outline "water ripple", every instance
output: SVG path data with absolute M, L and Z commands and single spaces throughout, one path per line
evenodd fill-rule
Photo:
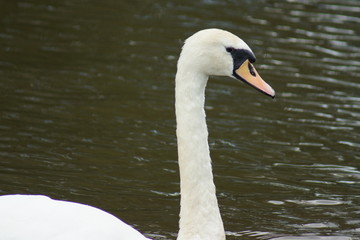
M 62 1 L 49 3 L 30 0 L 0 2 L 0 75 L 1 106 L 0 123 L 1 193 L 42 193 L 95 205 L 112 212 L 126 221 L 134 224 L 154 239 L 175 238 L 178 224 L 178 166 L 176 160 L 176 149 L 173 94 L 176 60 L 185 37 L 201 28 L 212 27 L 225 28 L 242 37 L 256 53 L 259 73 L 276 89 L 277 98 L 273 100 L 263 97 L 249 88 L 231 80 L 210 78 L 207 91 L 207 112 L 215 179 L 228 239 L 325 240 L 346 240 L 359 238 L 360 128 L 360 111 L 359 84 L 360 70 L 359 1 L 313 0 L 259 1 L 242 0 L 159 1 Z

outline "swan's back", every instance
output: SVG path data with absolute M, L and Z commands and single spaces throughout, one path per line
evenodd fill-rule
M 121 239 L 128 240 L 147 239 L 137 231 L 114 216 L 97 208 L 82 204 L 64 201 L 50 199 L 49 197 L 38 195 L 9 195 L 0 197 L 0 238 L 6 240 L 34 240 L 97 240 L 101 239 L 112 240 L 117 240 Z

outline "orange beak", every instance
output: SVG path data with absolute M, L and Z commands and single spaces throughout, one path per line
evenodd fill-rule
M 255 68 L 249 61 L 250 60 L 247 60 L 237 69 L 233 71 L 244 81 L 253 87 L 267 95 L 268 95 L 273 98 L 275 97 L 275 92 L 270 85 L 267 84 L 260 76 L 257 72 Z

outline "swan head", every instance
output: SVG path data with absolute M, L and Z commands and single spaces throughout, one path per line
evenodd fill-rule
M 207 75 L 220 76 L 228 76 L 242 81 L 250 85 L 261 92 L 269 96 L 274 97 L 276 92 L 260 77 L 253 64 L 256 60 L 256 57 L 248 45 L 241 39 L 230 32 L 218 29 L 206 29 L 198 32 L 189 37 L 185 42 L 179 59 L 178 68 L 183 64 L 197 71 Z

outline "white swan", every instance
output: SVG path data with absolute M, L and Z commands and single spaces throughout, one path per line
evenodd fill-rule
M 181 204 L 178 240 L 190 239 L 205 240 L 212 240 L 225 239 L 225 233 L 217 201 L 213 179 L 208 143 L 208 135 L 204 112 L 205 88 L 210 75 L 229 76 L 246 82 L 267 95 L 274 97 L 275 93 L 273 89 L 262 80 L 251 63 L 255 61 L 255 56 L 246 43 L 239 38 L 229 32 L 217 29 L 208 29 L 197 32 L 186 40 L 179 59 L 176 77 L 176 110 L 178 151 L 181 185 Z M 0 197 L 0 238 L 4 240 L 96 240 L 102 239 L 111 240 L 134 240 L 147 239 L 136 230 L 110 214 L 94 207 L 78 203 L 50 199 L 46 196 L 30 195 L 6 195 Z

